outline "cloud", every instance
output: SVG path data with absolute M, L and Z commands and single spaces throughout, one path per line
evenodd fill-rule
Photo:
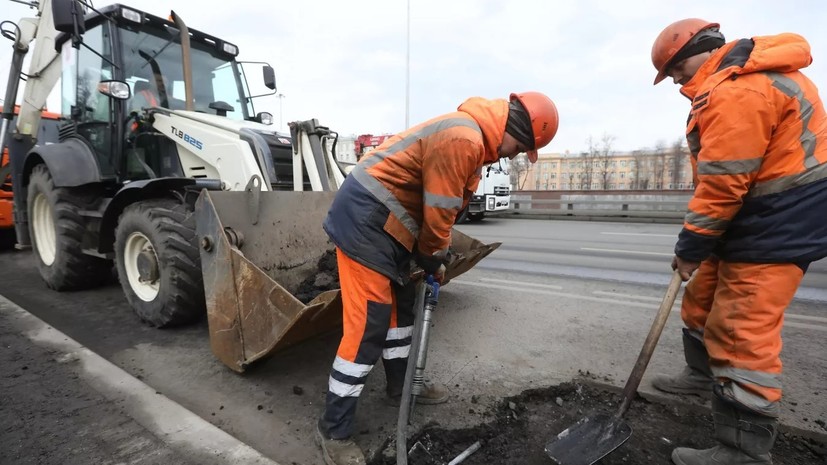
M 614 135 L 618 150 L 631 150 L 681 138 L 689 103 L 669 81 L 652 87 L 655 72 L 650 60 L 651 43 L 666 24 L 684 17 L 699 17 L 720 22 L 728 39 L 794 31 L 810 40 L 815 61 L 805 72 L 819 85 L 827 86 L 827 37 L 822 32 L 827 5 L 815 0 L 797 2 L 795 8 L 785 8 L 768 0 L 723 2 L 698 0 L 690 4 L 649 0 L 627 2 L 588 0 L 577 2 L 545 2 L 538 0 L 410 0 L 410 17 L 406 1 L 368 0 L 264 3 L 205 0 L 198 2 L 177 2 L 173 8 L 190 26 L 239 45 L 241 60 L 266 61 L 275 66 L 281 99 L 272 96 L 256 100 L 256 109 L 269 111 L 285 121 L 314 118 L 342 134 L 383 133 L 404 130 L 406 113 L 406 77 L 409 69 L 410 124 L 453 110 L 469 96 L 505 97 L 512 91 L 539 90 L 547 93 L 556 101 L 562 118 L 559 133 L 546 152 L 583 151 L 590 136 Z M 143 0 L 134 4 L 151 13 L 166 17 L 171 3 L 166 0 Z M 4 10 L 4 20 L 32 14 L 17 3 Z M 0 76 L 7 76 L 10 47 L 0 48 Z M 410 19 L 410 67 L 407 54 L 407 26 Z

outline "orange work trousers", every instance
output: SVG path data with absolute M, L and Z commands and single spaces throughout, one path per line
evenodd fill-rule
M 691 332 L 703 334 L 703 340 L 708 352 L 711 371 L 721 385 L 725 397 L 757 413 L 777 417 L 782 393 L 781 377 L 782 365 L 780 358 L 782 346 L 781 334 L 785 310 L 793 299 L 804 273 L 799 265 L 787 263 L 762 264 L 756 263 L 734 263 L 714 258 L 704 261 L 686 286 L 681 311 L 683 320 Z
M 325 411 L 319 424 L 328 437 L 339 439 L 350 437 L 358 399 L 363 389 L 368 375 L 381 356 L 390 392 L 401 391 L 410 350 L 414 319 L 413 307 L 415 295 L 415 283 L 403 287 L 382 274 L 354 260 L 337 248 L 337 256 L 343 308 L 343 334 L 329 377 Z

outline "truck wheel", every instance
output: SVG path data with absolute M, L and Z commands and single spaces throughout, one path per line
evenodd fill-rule
M 110 279 L 111 261 L 84 254 L 82 250 L 83 237 L 86 229 L 86 220 L 79 214 L 95 197 L 95 192 L 87 188 L 56 188 L 45 164 L 40 164 L 35 167 L 30 176 L 27 194 L 29 229 L 33 249 L 40 275 L 49 287 L 59 291 L 89 288 L 105 283 Z
M 200 255 L 197 243 L 194 212 L 186 205 L 172 199 L 159 199 L 139 202 L 127 207 L 120 216 L 115 235 L 116 261 L 119 279 L 129 303 L 138 316 L 144 321 L 156 327 L 174 326 L 193 322 L 205 314 L 205 297 L 200 266 Z
M 484 212 L 479 212 L 477 213 L 469 213 L 468 216 L 468 220 L 471 222 L 479 222 L 483 220 L 485 215 Z

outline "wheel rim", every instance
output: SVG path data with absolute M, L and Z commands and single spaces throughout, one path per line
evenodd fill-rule
M 50 266 L 54 263 L 56 255 L 56 233 L 52 209 L 47 197 L 44 193 L 40 192 L 35 197 L 32 210 L 33 214 L 31 219 L 36 247 L 40 258 L 43 264 Z
M 155 257 L 157 264 L 157 256 L 149 239 L 143 234 L 139 232 L 133 232 L 128 237 L 125 243 L 124 250 L 124 266 L 129 284 L 134 293 L 142 300 L 149 302 L 153 301 L 157 296 L 159 292 L 159 279 L 149 282 L 142 280 L 138 266 L 138 259 L 141 254 L 147 252 L 152 253 Z

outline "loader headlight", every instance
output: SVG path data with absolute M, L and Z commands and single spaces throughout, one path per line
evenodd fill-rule
M 142 14 L 134 10 L 121 7 L 121 17 L 127 20 L 137 23 L 142 23 Z
M 225 42 L 222 44 L 222 48 L 223 52 L 233 56 L 237 56 L 238 54 L 238 47 L 232 44 Z
M 103 81 L 99 82 L 97 88 L 100 93 L 119 100 L 127 100 L 130 96 L 130 88 L 128 84 L 122 81 L 111 80 L 109 81 Z
M 257 114 L 256 119 L 259 123 L 267 125 L 272 125 L 273 123 L 273 115 L 267 112 L 261 112 Z

